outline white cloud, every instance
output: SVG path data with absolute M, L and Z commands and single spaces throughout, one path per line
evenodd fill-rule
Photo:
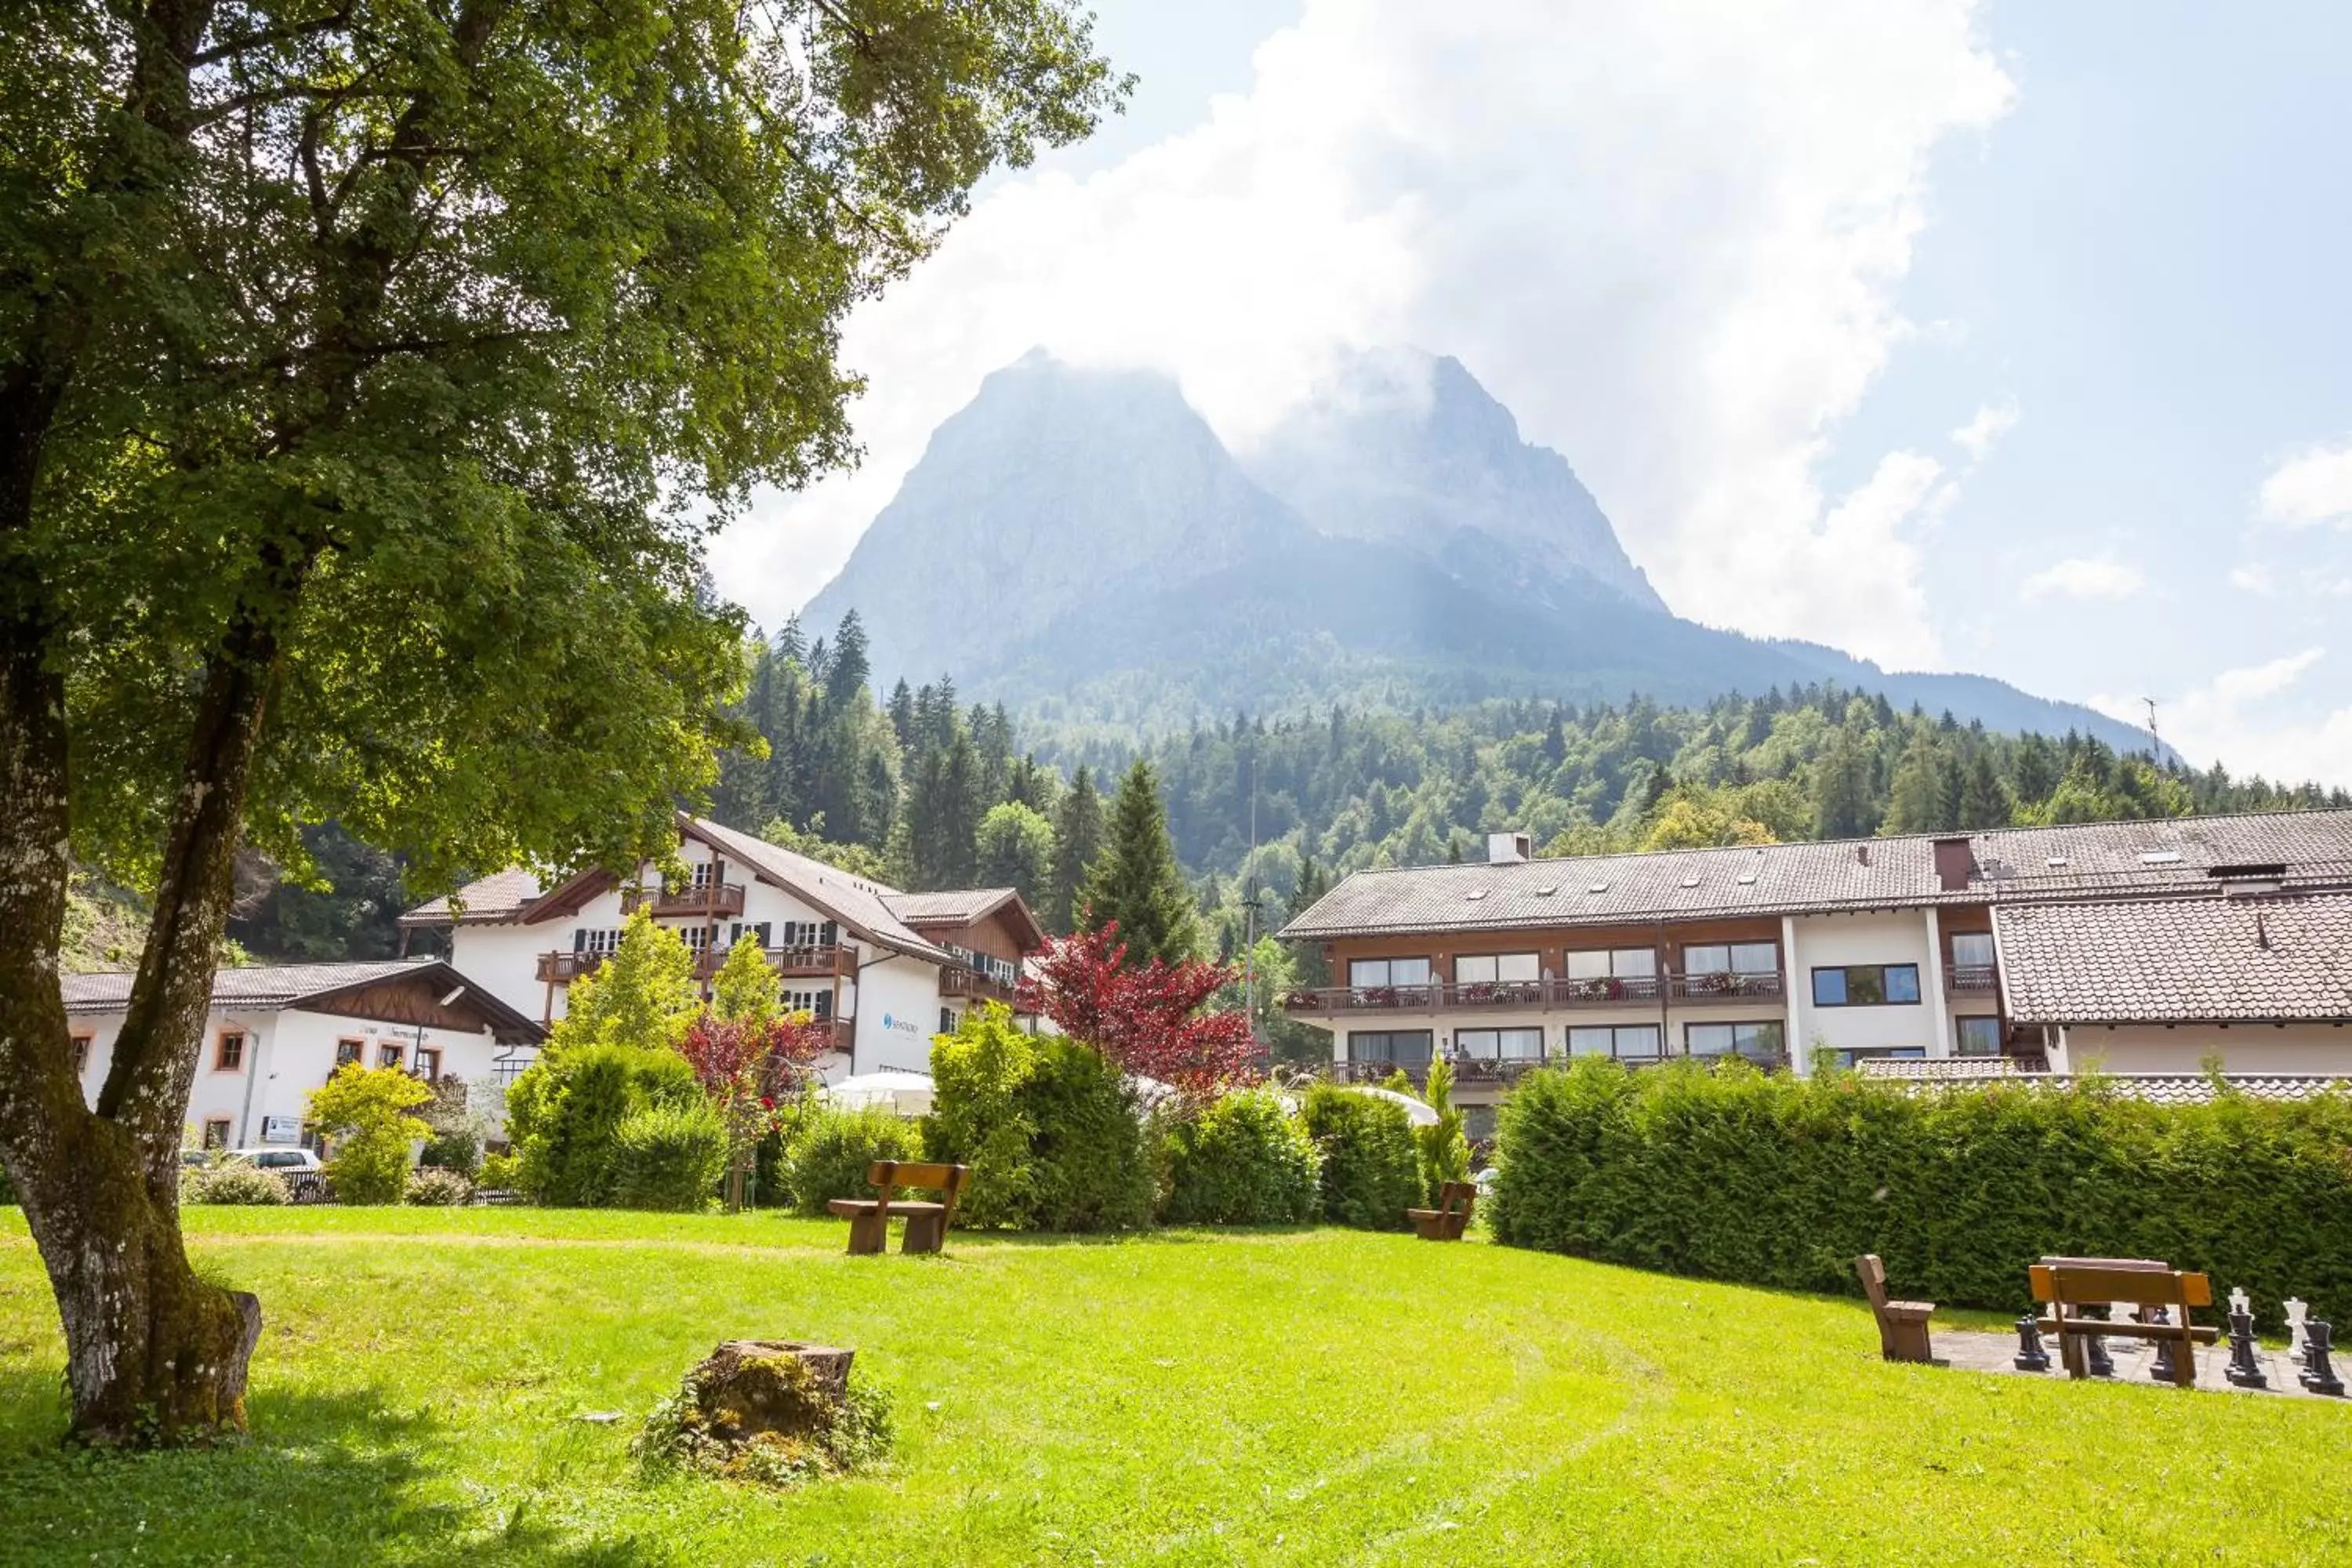
M 2315 446 L 2278 464 L 2265 479 L 2260 491 L 2260 512 L 2266 521 L 2294 529 L 2330 523 L 2352 530 L 2352 439 L 2336 446 Z
M 2019 422 L 2020 411 L 2014 398 L 1981 405 L 1968 423 L 1951 432 L 1950 439 L 1967 453 L 1972 462 L 1981 463 L 1995 444 Z
M 2159 705 L 2159 725 L 2168 742 L 2203 763 L 2220 761 L 2238 776 L 2260 773 L 2274 782 L 2297 784 L 2315 779 L 2327 785 L 2352 785 L 2352 705 L 2332 709 L 2292 702 L 2308 674 L 2326 659 L 2326 647 L 2315 646 L 2263 663 L 2222 670 L 2209 681 Z M 2092 699 L 2093 705 L 2125 722 L 2144 723 L 2145 707 L 2136 699 L 2103 696 Z
M 2029 603 L 2056 596 L 2079 600 L 2124 599 L 2138 594 L 2146 585 L 2145 576 L 2132 565 L 2105 556 L 2096 558 L 2067 558 L 2028 575 L 2021 584 L 2021 596 Z
M 2279 591 L 2279 585 L 2275 576 L 2268 566 L 2259 563 L 2246 563 L 2231 569 L 2228 579 L 2231 585 L 2243 592 L 2263 597 L 2274 596 Z
M 1419 0 L 1307 0 L 1299 21 L 1260 46 L 1250 91 L 1217 100 L 1208 121 L 1083 181 L 1047 173 L 1000 184 L 918 273 L 849 323 L 844 357 L 872 378 L 856 423 L 870 457 L 862 473 L 764 504 L 719 547 L 719 584 L 771 619 L 829 577 L 940 420 L 971 397 L 983 374 L 1041 342 L 1074 361 L 1167 365 L 1228 440 L 1243 446 L 1309 383 L 1332 342 L 1409 342 L 1459 356 L 1520 417 L 1525 434 L 1570 456 L 1668 600 L 1687 616 L 1759 633 L 1811 637 L 1902 665 L 1934 663 L 1916 542 L 1950 496 L 1940 465 L 1911 452 L 1886 453 L 1851 494 L 1827 495 L 1818 471 L 1833 435 L 1910 331 L 1893 298 L 1926 220 L 1927 169 L 1936 150 L 1999 119 L 2013 88 L 1976 31 L 1976 0 L 1779 0 L 1742 6 L 1517 0 L 1441 7 Z

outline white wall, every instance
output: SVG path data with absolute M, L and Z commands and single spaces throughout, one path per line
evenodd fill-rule
M 2234 1025 L 2116 1026 L 2076 1025 L 2067 1028 L 2067 1069 L 2079 1073 L 2097 1068 L 2115 1073 L 2197 1073 L 2208 1055 L 2220 1055 L 2226 1073 L 2352 1075 L 2352 1026 L 2326 1024 L 2238 1024 Z
M 1789 959 L 1789 985 L 1799 998 L 1804 1038 L 1790 1040 L 1791 1052 L 1809 1064 L 1811 1051 L 1823 1045 L 1834 1049 L 1918 1048 L 1940 1055 L 1948 1049 L 1937 1037 L 1936 1010 L 1930 1001 L 1929 937 L 1926 919 L 1917 911 L 1895 913 L 1796 917 L 1790 923 L 1796 945 Z M 1862 1006 L 1821 1006 L 1813 1002 L 1811 971 L 1817 967 L 1875 963 L 1910 963 L 1918 966 L 1921 999 L 1916 1004 Z
M 857 1074 L 889 1069 L 929 1072 L 930 1043 L 940 1024 L 940 967 L 913 957 L 894 954 L 868 960 L 860 969 L 856 1019 L 854 1069 Z
M 200 1132 L 207 1120 L 223 1117 L 229 1121 L 231 1147 L 261 1144 L 267 1118 L 302 1119 L 309 1092 L 322 1085 L 334 1068 L 337 1042 L 347 1037 L 363 1041 L 362 1061 L 378 1066 L 383 1047 L 398 1046 L 403 1066 L 411 1066 L 420 1036 L 416 1026 L 291 1010 L 282 1011 L 216 1009 L 209 1014 L 191 1093 L 187 1120 Z M 442 1051 L 440 1071 L 473 1083 L 493 1079 L 495 1059 L 503 1050 L 486 1030 L 472 1033 L 428 1026 L 422 1031 L 423 1046 Z M 73 1016 L 72 1032 L 94 1037 L 81 1079 L 86 1100 L 93 1105 L 106 1077 L 123 1014 Z M 218 1037 L 225 1030 L 243 1030 L 247 1037 L 243 1064 L 235 1072 L 215 1069 Z
M 548 1012 L 547 986 L 537 978 L 538 957 L 544 952 L 572 947 L 572 925 L 551 921 L 536 927 L 508 924 L 460 924 L 452 932 L 450 963 L 457 972 L 530 1019 L 542 1020 Z M 556 987 L 553 1016 L 562 1016 L 563 991 Z

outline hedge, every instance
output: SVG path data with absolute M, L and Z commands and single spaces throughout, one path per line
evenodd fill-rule
M 1884 1258 L 1891 1287 L 1906 1297 L 2012 1313 L 2026 1307 L 2028 1264 L 2044 1255 L 2149 1257 L 2211 1275 L 2217 1292 L 2242 1286 L 2266 1325 L 2278 1325 L 2284 1298 L 2301 1295 L 2320 1319 L 2352 1310 L 2352 1096 L 2276 1102 L 2224 1091 L 2208 1105 L 2155 1106 L 2093 1079 L 2070 1089 L 2011 1084 L 1914 1091 L 1850 1074 L 1768 1075 L 1735 1060 L 1715 1068 L 1686 1063 L 1636 1071 L 1595 1059 L 1527 1078 L 1500 1111 L 1497 1181 L 1487 1211 L 1497 1241 L 1645 1268 L 1769 1287 L 1859 1294 L 1852 1259 L 1871 1251 Z
M 803 1114 L 793 1130 L 778 1173 L 788 1205 L 798 1214 L 821 1217 L 828 1214 L 828 1203 L 835 1198 L 869 1198 L 875 1194 L 866 1174 L 876 1161 L 912 1161 L 921 1157 L 918 1128 L 882 1105 L 853 1110 L 819 1106 Z
M 1418 1205 L 1422 1197 L 1418 1153 L 1405 1109 L 1392 1100 L 1328 1084 L 1318 1084 L 1307 1092 L 1302 1119 L 1320 1161 L 1320 1206 L 1322 1217 L 1330 1223 L 1369 1229 L 1403 1229 L 1406 1226 L 1405 1209 Z
M 617 1205 L 632 1208 L 691 1213 L 704 1208 L 714 1196 L 726 1163 L 726 1132 L 716 1111 L 705 1101 L 651 1104 L 630 1114 L 614 1132 L 613 1195 Z
M 507 1098 L 508 1130 L 518 1157 L 517 1180 L 535 1202 L 552 1206 L 600 1206 L 615 1202 L 617 1138 L 622 1125 L 636 1112 L 656 1107 L 682 1108 L 704 1103 L 691 1067 L 675 1050 L 595 1046 L 545 1053 L 509 1087 Z
M 1292 1225 L 1311 1221 L 1319 1204 L 1319 1160 L 1302 1123 L 1274 1092 L 1259 1089 L 1227 1093 L 1194 1117 L 1170 1125 L 1164 1142 L 1168 1183 L 1161 1217 L 1171 1224 Z

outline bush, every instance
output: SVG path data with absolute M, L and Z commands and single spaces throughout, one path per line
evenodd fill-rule
M 520 1181 L 520 1160 L 512 1152 L 486 1155 L 475 1177 L 477 1190 L 511 1191 L 518 1187 Z
M 875 1106 L 853 1110 L 821 1106 L 800 1116 L 789 1140 L 780 1174 L 791 1207 L 801 1215 L 823 1216 L 833 1198 L 872 1196 L 866 1178 L 868 1167 L 877 1160 L 919 1160 L 921 1152 L 918 1129 L 883 1107 Z
M 518 1157 L 517 1184 L 538 1203 L 562 1206 L 600 1206 L 616 1202 L 617 1136 L 622 1124 L 636 1112 L 653 1108 L 699 1105 L 704 1100 L 690 1066 L 674 1051 L 612 1046 L 592 1046 L 543 1055 L 510 1086 L 508 1095 L 509 1129 Z
M 1402 1229 L 1406 1226 L 1405 1210 L 1419 1203 L 1421 1182 L 1418 1153 L 1405 1110 L 1392 1101 L 1328 1084 L 1318 1084 L 1309 1090 L 1303 1108 L 1304 1123 L 1320 1161 L 1320 1205 L 1323 1217 L 1331 1223 L 1368 1229 Z
M 247 1160 L 217 1159 L 205 1166 L 184 1169 L 179 1187 L 183 1204 L 271 1206 L 287 1205 L 291 1197 L 286 1182 L 274 1172 L 263 1170 Z
M 2273 1325 L 2283 1298 L 2305 1296 L 2317 1319 L 2352 1310 L 2352 1096 L 2269 1102 L 2225 1093 L 2207 1106 L 2158 1106 L 2122 1096 L 2094 1079 L 2068 1089 L 2015 1085 L 1914 1093 L 1848 1074 L 1766 1075 L 1739 1062 L 1631 1072 L 1591 1060 L 1525 1079 L 1501 1112 L 1501 1170 L 1488 1211 L 1497 1240 L 1648 1268 L 1778 1288 L 1858 1293 L 1852 1259 L 1875 1251 L 1902 1295 L 2008 1312 L 2024 1306 L 2029 1263 L 2044 1255 L 2149 1257 L 2210 1274 L 2217 1290 L 2243 1286 Z
M 370 1068 L 353 1063 L 336 1070 L 309 1099 L 309 1117 L 330 1140 L 331 1153 L 323 1167 L 329 1188 L 339 1204 L 383 1205 L 398 1203 L 404 1194 L 410 1163 L 410 1142 L 425 1137 L 430 1128 L 409 1111 L 433 1100 L 432 1088 L 395 1068 Z
M 655 1103 L 633 1113 L 615 1130 L 613 1155 L 614 1201 L 624 1207 L 686 1212 L 703 1208 L 713 1197 L 726 1163 L 727 1142 L 724 1126 L 708 1104 L 698 1100 L 690 1103 Z
M 1276 1095 L 1265 1089 L 1229 1092 L 1194 1118 L 1169 1127 L 1165 1141 L 1169 1186 L 1162 1218 L 1176 1224 L 1280 1225 L 1310 1222 L 1318 1209 L 1319 1166 L 1316 1151 L 1303 1126 Z
M 967 1226 L 1057 1231 L 1118 1230 L 1149 1225 L 1157 1182 L 1143 1126 L 1118 1070 L 1091 1048 L 1063 1037 L 1030 1037 L 1013 1027 L 1008 1009 L 993 1005 L 972 1009 L 954 1035 L 938 1037 L 933 1047 L 934 1109 L 922 1126 L 928 1157 L 974 1168 L 957 1215 Z
M 1416 1149 L 1424 1205 L 1439 1206 L 1444 1184 L 1466 1182 L 1469 1176 L 1469 1151 L 1464 1130 L 1465 1119 L 1462 1110 L 1451 1103 L 1453 1075 L 1450 1063 L 1442 1056 L 1433 1058 L 1427 1073 L 1425 1100 L 1439 1117 L 1434 1123 L 1411 1129 Z
M 404 1203 L 419 1206 L 460 1206 L 470 1203 L 474 1193 L 473 1183 L 457 1171 L 438 1167 L 427 1167 L 410 1173 L 404 1192 Z

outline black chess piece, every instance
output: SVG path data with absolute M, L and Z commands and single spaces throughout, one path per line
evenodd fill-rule
M 2152 1380 L 2168 1383 L 2175 1381 L 2177 1372 L 2174 1357 L 2174 1343 L 2168 1340 L 2154 1341 L 2155 1352 L 2148 1368 L 2148 1374 Z M 2160 1305 L 2142 1316 L 2142 1321 L 2158 1325 L 2169 1325 L 2169 1310 Z
M 2105 1336 L 2095 1334 L 2086 1336 L 2086 1370 L 2091 1377 L 2113 1377 L 2116 1370 L 2105 1344 Z M 2112 1308 L 2108 1315 L 2112 1321 Z
M 2267 1378 L 2260 1364 L 2251 1313 L 2234 1312 L 2228 1313 L 2230 1331 L 2230 1361 L 2225 1372 L 2226 1378 L 2233 1385 L 2256 1389 L 2267 1387 Z
M 2046 1372 L 2052 1364 L 2051 1358 L 2041 1339 L 2037 1321 L 2032 1313 L 2029 1312 L 2017 1320 L 2016 1325 L 2019 1336 L 2019 1351 L 2013 1361 L 2014 1367 L 2021 1372 Z
M 2322 1321 L 2312 1321 L 2306 1324 L 2307 1342 L 2305 1367 L 2299 1379 L 2302 1386 L 2311 1393 L 2333 1396 L 2345 1394 L 2345 1384 L 2333 1372 L 2331 1357 L 2332 1325 Z

